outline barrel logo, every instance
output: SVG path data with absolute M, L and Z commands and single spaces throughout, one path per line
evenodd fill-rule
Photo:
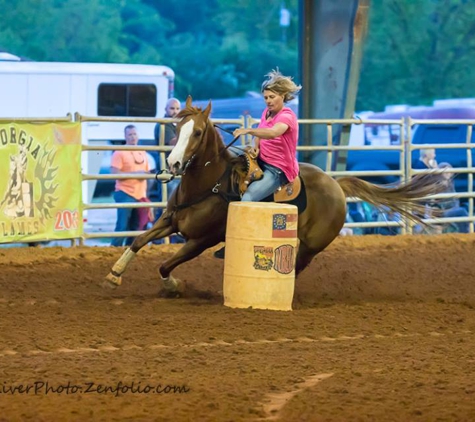
M 297 228 L 298 218 L 297 214 L 284 214 L 281 213 L 273 215 L 272 228 L 272 238 L 293 238 L 297 237 Z
M 291 245 L 285 244 L 275 249 L 274 258 L 274 269 L 278 272 L 282 274 L 290 274 L 294 270 L 295 266 L 295 248 Z
M 272 247 L 260 246 L 254 246 L 254 262 L 253 266 L 256 270 L 271 271 L 273 264 L 273 252 L 274 252 Z

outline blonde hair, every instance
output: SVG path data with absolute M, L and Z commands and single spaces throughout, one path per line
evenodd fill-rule
M 435 149 L 433 148 L 427 148 L 425 149 L 421 149 L 420 152 L 420 159 L 424 158 L 424 156 L 428 156 L 429 154 L 434 153 L 435 156 Z
M 293 81 L 291 77 L 285 76 L 278 70 L 273 70 L 266 75 L 267 79 L 263 83 L 261 88 L 261 92 L 268 90 L 272 91 L 284 97 L 284 102 L 290 101 L 296 97 L 302 88 L 301 85 L 296 85 Z

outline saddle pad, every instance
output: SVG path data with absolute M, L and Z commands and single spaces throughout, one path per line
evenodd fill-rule
M 283 186 L 278 189 L 274 194 L 274 202 L 285 202 L 290 201 L 294 199 L 299 195 L 301 188 L 301 181 L 300 176 L 298 176 L 294 181 Z
M 299 179 L 301 183 L 301 187 L 300 192 L 297 197 L 291 200 L 289 200 L 285 201 L 286 204 L 295 205 L 298 209 L 298 213 L 300 214 L 306 210 L 307 206 L 307 200 L 305 184 L 303 180 L 299 175 Z M 265 202 L 275 202 L 274 199 L 274 194 L 270 195 L 266 198 L 261 201 Z

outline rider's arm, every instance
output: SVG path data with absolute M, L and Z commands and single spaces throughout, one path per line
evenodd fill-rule
M 289 127 L 286 123 L 278 122 L 271 128 L 257 128 L 241 129 L 237 129 L 233 132 L 233 136 L 235 137 L 248 134 L 257 137 L 261 139 L 272 139 L 277 137 L 281 135 L 287 131 Z

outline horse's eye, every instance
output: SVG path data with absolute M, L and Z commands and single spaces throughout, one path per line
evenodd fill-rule
M 202 133 L 202 131 L 200 130 L 195 131 L 195 134 L 194 134 L 196 137 L 200 137 Z

